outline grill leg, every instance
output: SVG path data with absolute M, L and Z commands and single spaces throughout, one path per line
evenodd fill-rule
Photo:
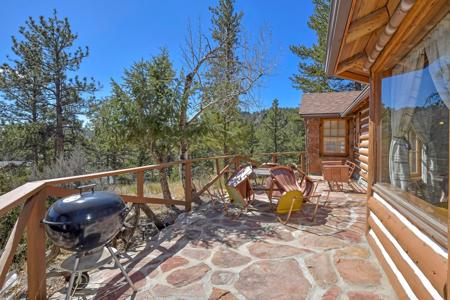
M 114 260 L 116 264 L 117 264 L 126 280 L 127 280 L 128 284 L 130 285 L 134 292 L 137 292 L 137 290 L 134 285 L 124 268 L 115 254 L 111 248 L 112 247 L 107 246 L 107 248 Z
M 70 300 L 72 295 L 72 291 L 74 283 L 75 278 L 77 273 L 78 265 L 79 265 L 80 257 L 78 254 L 75 259 L 73 272 L 72 273 L 69 282 L 68 290 L 67 290 L 65 299 L 68 300 Z

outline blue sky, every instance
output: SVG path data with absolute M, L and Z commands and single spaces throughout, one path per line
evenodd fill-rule
M 98 93 L 99 97 L 108 95 L 110 88 L 110 78 L 120 79 L 124 69 L 129 67 L 132 63 L 142 58 L 149 58 L 158 53 L 161 47 L 167 47 L 176 68 L 182 65 L 181 49 L 186 33 L 188 23 L 198 24 L 200 22 L 206 31 L 209 27 L 209 12 L 208 7 L 217 4 L 212 0 L 121 0 L 78 0 L 74 1 L 48 0 L 2 0 L 0 15 L 0 62 L 4 62 L 7 54 L 11 54 L 11 35 L 17 35 L 19 26 L 24 24 L 28 16 L 37 17 L 41 15 L 49 16 L 53 8 L 57 8 L 59 17 L 67 16 L 72 24 L 72 30 L 79 35 L 78 45 L 90 47 L 90 56 L 84 61 L 79 75 L 93 77 L 103 85 L 103 89 Z M 307 0 L 264 0 L 260 1 L 244 0 L 236 0 L 236 7 L 244 12 L 243 25 L 247 31 L 256 35 L 261 26 L 267 25 L 272 31 L 271 55 L 275 58 L 276 65 L 271 75 L 264 80 L 263 87 L 256 92 L 262 107 L 269 107 L 273 98 L 278 98 L 282 107 L 298 107 L 301 91 L 293 89 L 289 76 L 296 72 L 298 60 L 289 50 L 289 45 L 301 43 L 309 45 L 315 41 L 315 35 L 307 26 L 308 17 L 313 13 L 313 5 Z

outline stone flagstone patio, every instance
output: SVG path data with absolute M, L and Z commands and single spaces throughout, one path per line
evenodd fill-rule
M 364 194 L 354 193 L 332 192 L 328 206 L 320 206 L 315 223 L 309 220 L 314 208 L 312 204 L 305 204 L 303 212 L 294 214 L 288 226 L 281 225 L 270 211 L 265 193 L 257 195 L 254 208 L 236 220 L 226 216 L 214 209 L 211 204 L 204 204 L 191 213 L 181 215 L 175 224 L 164 230 L 150 241 L 121 258 L 139 292 L 134 295 L 118 270 L 109 265 L 90 274 L 91 278 L 89 286 L 79 295 L 74 297 L 80 299 L 220 299 L 224 300 L 239 299 L 364 299 L 398 299 L 364 238 L 366 208 Z M 318 187 L 325 200 L 327 186 L 323 183 Z M 51 299 L 64 298 L 65 289 L 53 295 Z

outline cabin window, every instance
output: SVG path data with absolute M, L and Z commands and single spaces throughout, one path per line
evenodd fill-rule
M 450 15 L 446 15 L 430 33 L 391 69 L 388 76 L 382 79 L 382 105 L 380 129 L 381 139 L 381 144 L 378 152 L 381 162 L 378 167 L 380 171 L 378 181 L 388 183 L 399 191 L 409 193 L 414 202 L 432 209 L 426 209 L 446 217 L 448 204 L 449 126 L 450 89 Z
M 321 147 L 323 155 L 345 155 L 347 152 L 347 121 L 340 119 L 323 119 L 322 122 L 322 143 Z

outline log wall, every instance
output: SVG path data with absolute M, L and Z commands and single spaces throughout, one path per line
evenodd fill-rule
M 361 106 L 354 114 L 353 128 L 355 139 L 353 150 L 353 160 L 359 168 L 356 171 L 357 176 L 360 177 L 364 185 L 367 185 L 368 177 L 369 146 L 369 105 L 367 100 Z

